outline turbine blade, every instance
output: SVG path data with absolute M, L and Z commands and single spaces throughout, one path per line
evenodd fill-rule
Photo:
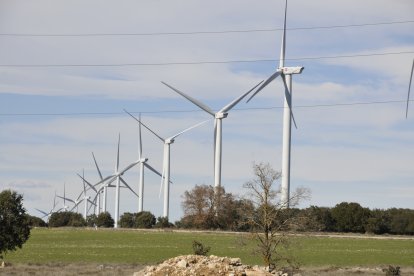
M 165 139 L 161 137 L 147 126 L 143 123 L 142 124 L 141 118 L 137 118 L 129 112 L 128 111 L 124 109 L 124 113 L 125 112 L 128 114 L 134 119 L 141 125 L 143 126 L 149 131 L 153 134 L 163 142 L 164 142 Z M 142 154 L 142 145 L 141 143 L 140 153 Z M 141 134 L 140 136 L 140 142 L 141 140 Z
M 206 120 L 190 127 L 176 134 L 175 135 L 168 138 L 167 137 L 167 141 L 169 139 L 173 139 L 186 132 L 203 124 L 211 120 L 211 119 L 207 120 Z
M 175 88 L 171 86 L 164 82 L 160 82 L 162 83 L 182 96 L 205 111 L 213 116 L 215 116 L 215 112 L 210 109 L 209 107 L 197 100 L 189 96 Z
M 97 192 L 96 188 L 82 176 L 78 174 L 77 175 L 82 179 L 83 179 L 84 182 L 92 189 L 96 192 Z
M 117 174 L 114 174 L 110 175 L 106 177 L 94 185 L 98 185 L 101 184 L 105 182 L 113 177 L 117 176 L 115 175 Z
M 64 197 L 57 195 L 57 197 L 65 200 L 70 202 L 75 203 L 75 201 L 69 198 Z
M 408 112 L 410 97 L 410 93 L 412 80 L 413 76 L 414 66 L 414 60 L 413 58 L 413 62 L 412 66 L 410 79 L 409 83 L 408 94 L 407 99 L 406 114 L 406 118 L 408 118 Z
M 117 153 L 116 166 L 116 173 L 118 173 L 119 169 L 119 160 L 120 144 L 120 134 L 119 132 L 118 143 Z
M 248 91 L 243 94 L 224 107 L 218 112 L 220 112 L 225 113 L 229 111 L 236 105 L 246 96 L 258 86 L 264 81 L 261 81 Z
M 276 78 L 282 73 L 279 71 L 277 71 L 271 75 L 255 92 L 251 95 L 247 101 L 247 103 L 257 94 L 263 89 Z
M 93 151 L 92 154 L 94 161 L 95 165 L 101 180 L 103 180 L 103 178 L 102 174 L 98 165 L 95 157 Z
M 84 180 L 83 181 L 84 195 L 86 195 L 86 188 L 84 176 L 84 168 L 83 170 L 83 177 L 80 177 Z
M 122 177 L 120 177 L 120 181 L 130 190 L 131 190 L 132 193 L 138 197 L 139 197 L 137 193 L 124 181 Z
M 145 166 L 156 174 L 160 176 L 161 178 L 162 176 L 162 174 L 160 173 L 147 163 L 144 163 Z
M 165 182 L 165 172 L 167 164 L 167 153 L 169 145 L 165 144 L 164 144 L 163 161 L 162 173 L 160 186 L 159 197 L 160 198 L 161 196 L 163 185 Z
M 134 162 L 129 165 L 120 172 L 119 174 L 122 175 L 127 171 L 139 163 L 141 162 L 139 161 L 135 161 L 137 162 Z
M 288 88 L 285 77 L 286 76 L 282 75 L 283 82 L 285 89 L 285 98 L 288 104 L 290 111 L 291 117 L 292 117 L 295 128 L 297 129 L 297 125 L 293 114 L 291 102 L 291 94 Z
M 285 8 L 284 23 L 282 39 L 281 51 L 279 63 L 279 68 L 283 68 L 284 66 L 285 57 L 286 41 L 286 27 L 287 9 L 287 0 L 285 2 Z
M 39 209 L 35 208 L 35 209 L 46 216 L 49 214 Z

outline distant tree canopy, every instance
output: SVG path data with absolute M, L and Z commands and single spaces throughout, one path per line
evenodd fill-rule
M 26 216 L 29 226 L 33 228 L 34 227 L 46 227 L 48 226 L 46 222 L 40 218 L 35 216 L 33 216 L 26 214 Z
M 5 190 L 0 193 L 0 259 L 3 259 L 4 254 L 8 251 L 12 251 L 22 247 L 22 246 L 28 239 L 30 235 L 30 228 L 26 213 L 26 211 L 23 206 L 23 199 L 22 195 L 18 194 L 14 191 L 9 190 Z
M 151 228 L 155 225 L 156 221 L 156 219 L 154 215 L 150 212 L 146 211 L 141 211 L 143 212 L 135 213 L 131 213 L 127 212 L 122 215 L 121 216 L 119 222 L 121 228 Z
M 184 193 L 183 198 L 182 207 L 184 212 L 184 216 L 180 221 L 176 222 L 177 226 L 185 228 L 208 229 L 243 230 L 244 226 L 242 222 L 246 220 L 244 215 L 246 208 L 251 208 L 252 204 L 247 200 L 236 199 L 231 193 L 226 193 L 223 187 L 219 187 L 215 188 L 209 185 L 196 185 L 193 189 Z
M 363 207 L 357 203 L 342 202 L 333 207 L 323 207 L 313 206 L 303 209 L 290 208 L 284 215 L 294 215 L 295 217 L 306 218 L 306 220 L 301 220 L 300 226 L 292 224 L 285 230 L 296 231 L 339 232 L 371 233 L 376 234 L 389 234 L 414 235 L 414 210 L 393 208 L 387 210 L 375 209 L 371 210 Z M 218 199 L 214 196 L 214 187 L 207 185 L 198 185 L 183 194 L 182 207 L 185 215 L 179 220 L 175 222 L 175 226 L 179 228 L 208 229 L 217 229 L 239 231 L 252 231 L 252 226 L 247 223 L 247 214 L 257 209 L 257 208 L 250 199 L 238 199 L 233 194 L 225 192 L 224 188 L 220 188 L 217 193 Z M 216 215 L 214 205 L 217 200 L 221 201 Z
M 86 222 L 82 215 L 78 213 L 66 211 L 62 212 L 58 212 L 52 213 L 52 214 L 49 219 L 49 226 L 52 227 L 67 227 L 65 226 L 74 227 L 82 227 L 86 226 Z
M 113 228 L 114 226 L 114 220 L 111 216 L 109 212 L 103 212 L 99 214 L 96 219 L 96 224 L 98 227 Z

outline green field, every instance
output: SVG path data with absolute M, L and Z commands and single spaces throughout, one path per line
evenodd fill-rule
M 221 256 L 240 257 L 245 264 L 262 264 L 259 256 L 252 255 L 253 242 L 249 242 L 244 246 L 240 245 L 241 236 L 246 236 L 238 234 L 171 232 L 120 230 L 122 231 L 108 230 L 68 229 L 33 229 L 30 238 L 23 248 L 6 255 L 6 261 L 14 263 L 38 264 L 51 263 L 102 263 L 135 264 L 153 264 L 178 255 L 192 254 L 192 241 L 197 240 L 211 247 L 210 254 Z M 385 265 L 414 266 L 414 240 L 345 238 L 333 237 L 315 237 L 305 236 L 292 238 L 293 244 L 293 251 L 303 267 L 335 266 L 364 266 Z

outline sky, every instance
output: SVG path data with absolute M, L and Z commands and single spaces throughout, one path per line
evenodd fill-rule
M 40 0 L 36 1 L 0 0 L 0 190 L 13 189 L 24 195 L 24 206 L 30 214 L 40 216 L 36 208 L 47 211 L 52 209 L 54 194 L 62 195 L 65 183 L 67 197 L 76 198 L 83 189 L 82 181 L 77 175 L 85 171 L 85 179 L 96 184 L 99 178 L 92 157 L 93 152 L 104 175 L 113 173 L 116 161 L 117 141 L 120 133 L 120 167 L 124 167 L 138 159 L 138 123 L 122 111 L 142 112 L 142 121 L 163 137 L 171 136 L 190 126 L 210 118 L 208 114 L 160 83 L 164 81 L 218 110 L 274 72 L 278 66 L 284 13 L 284 0 L 244 0 L 212 1 L 188 0 L 154 1 Z M 414 2 L 410 0 L 339 0 L 288 0 L 286 66 L 305 66 L 303 73 L 293 77 L 293 110 L 298 127 L 292 129 L 291 191 L 303 186 L 311 191 L 311 197 L 299 205 L 304 208 L 311 205 L 332 207 L 341 202 L 357 202 L 368 208 L 414 208 L 414 109 L 412 101 L 406 119 L 405 112 L 409 79 L 414 56 Z M 242 185 L 253 178 L 252 164 L 269 162 L 275 170 L 281 171 L 282 138 L 283 86 L 280 79 L 276 79 L 247 104 L 244 100 L 232 110 L 223 122 L 223 152 L 222 183 L 227 192 L 243 197 L 246 193 Z M 196 185 L 213 184 L 213 120 L 178 137 L 171 147 L 171 170 L 170 221 L 178 220 L 183 214 L 181 203 L 183 193 Z M 162 215 L 163 201 L 159 196 L 160 178 L 151 172 L 145 171 L 144 208 L 158 217 Z M 148 131 L 143 130 L 143 154 L 154 168 L 162 170 L 162 143 Z M 122 188 L 120 212 L 137 212 L 138 200 L 132 193 Z M 139 175 L 138 167 L 125 173 L 125 179 L 137 192 Z M 109 189 L 108 211 L 114 214 L 114 189 Z

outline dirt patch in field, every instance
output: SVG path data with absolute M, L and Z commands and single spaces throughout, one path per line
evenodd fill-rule
M 0 269 L 0 275 L 26 276 L 31 275 L 59 276 L 80 275 L 119 276 L 131 276 L 137 271 L 141 270 L 146 266 L 140 265 L 112 264 L 70 264 L 53 263 L 49 264 L 10 264 Z

